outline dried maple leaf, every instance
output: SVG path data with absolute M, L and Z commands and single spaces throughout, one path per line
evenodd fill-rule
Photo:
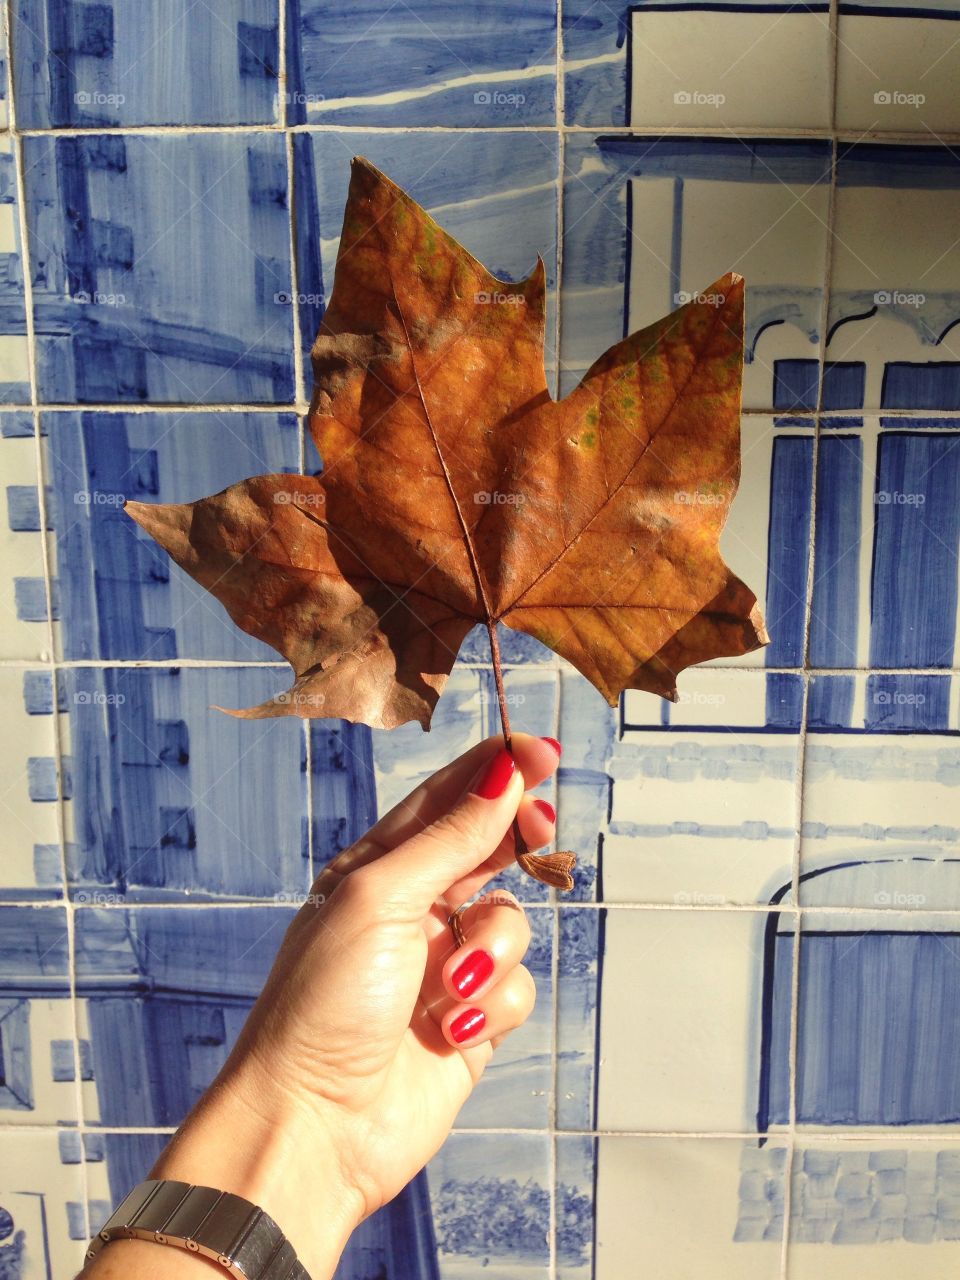
M 426 728 L 465 635 L 479 623 L 489 630 L 506 740 L 509 736 L 496 635 L 497 622 L 529 634 L 575 665 L 613 705 L 626 687 L 676 698 L 676 673 L 708 658 L 743 654 L 768 642 L 755 596 L 723 563 L 717 542 L 739 479 L 739 427 L 743 348 L 743 279 L 730 272 L 682 308 L 608 349 L 562 402 L 552 400 L 544 372 L 545 276 L 542 259 L 528 278 L 516 284 L 495 278 L 416 203 L 367 160 L 354 159 L 332 296 L 312 352 L 315 382 L 309 424 L 323 461 L 323 474 L 258 476 L 183 506 L 126 503 L 128 513 L 225 606 L 236 624 L 282 652 L 297 673 L 290 691 L 236 716 L 329 715 L 388 729 L 414 719 Z M 527 858 L 533 873 L 570 887 L 569 865 Z

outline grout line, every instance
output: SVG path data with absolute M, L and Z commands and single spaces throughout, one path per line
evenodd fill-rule
M 477 134 L 494 136 L 517 133 L 553 134 L 559 128 L 562 133 L 592 136 L 629 135 L 641 137 L 686 136 L 731 138 L 731 126 L 709 124 L 702 121 L 690 121 L 681 125 L 663 124 L 598 125 L 548 124 L 489 126 L 450 126 L 436 125 L 398 126 L 363 124 L 330 124 L 304 123 L 289 125 L 265 121 L 261 123 L 207 125 L 187 124 L 33 128 L 16 131 L 12 125 L 2 132 L 16 133 L 23 138 L 48 138 L 94 136 L 169 136 L 275 134 L 328 133 L 344 136 L 375 134 L 395 135 L 410 134 Z M 743 139 L 767 138 L 889 142 L 935 147 L 960 144 L 960 130 L 939 130 L 932 144 L 929 131 L 893 130 L 848 128 L 832 130 L 827 126 L 765 126 L 753 124 L 738 126 L 737 137 Z
M 236 403 L 232 402 L 190 403 L 177 401 L 123 402 L 80 402 L 44 401 L 38 398 L 37 407 L 43 412 L 96 413 L 158 415 L 166 413 L 179 415 L 232 413 L 280 415 L 294 413 L 305 417 L 310 411 L 310 401 Z M 947 409 L 907 409 L 878 406 L 867 406 L 851 409 L 793 409 L 770 406 L 742 406 L 740 416 L 789 419 L 810 419 L 810 430 L 819 416 L 833 419 L 896 418 L 952 422 L 945 430 L 960 430 L 960 411 Z M 34 404 L 19 402 L 2 402 L 0 406 L 0 414 L 32 411 Z M 560 327 L 560 286 L 559 267 L 562 257 L 562 241 L 558 237 L 558 288 L 552 292 L 557 296 L 556 332 Z M 555 362 L 561 372 L 581 372 L 580 366 L 563 367 L 558 350 Z M 565 148 L 562 138 L 559 152 L 562 164 Z M 931 432 L 937 428 L 923 428 Z
M 46 463 L 41 426 L 32 285 L 32 274 L 22 137 L 16 133 L 15 72 L 12 42 L 14 23 L 13 0 L 5 0 L 6 31 L 4 54 L 7 61 L 8 121 L 13 153 L 17 211 L 17 226 L 20 240 L 31 412 L 34 432 L 41 556 L 47 617 L 47 652 L 40 655 L 51 683 L 54 709 L 58 699 L 52 580 L 50 564 L 51 547 L 48 533 Z M 64 895 L 59 904 L 63 908 L 67 935 L 67 970 L 69 1010 L 72 1026 L 73 1094 L 78 1122 L 84 1119 L 82 1075 L 79 1046 L 79 1014 L 76 989 L 75 942 L 75 924 L 72 906 Z M 61 882 L 66 896 L 68 876 L 64 822 L 63 756 L 59 715 L 52 714 L 52 735 L 56 788 L 56 818 Z M 84 1159 L 80 1171 L 82 1199 L 81 1213 L 85 1240 L 89 1240 L 91 1233 L 89 1215 L 89 1180 Z

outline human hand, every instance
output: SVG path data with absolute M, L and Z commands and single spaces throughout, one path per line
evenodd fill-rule
M 530 1015 L 536 998 L 533 978 L 521 962 L 531 936 L 525 914 L 513 896 L 502 891 L 470 905 L 460 918 L 467 943 L 457 950 L 447 919 L 514 859 L 513 817 L 531 850 L 552 839 L 555 817 L 551 806 L 524 793 L 556 771 L 560 745 L 518 733 L 511 758 L 498 738 L 488 739 L 430 778 L 324 870 L 287 931 L 268 979 L 225 1066 L 151 1172 L 152 1177 L 178 1179 L 234 1192 L 261 1205 L 284 1230 L 314 1280 L 331 1276 L 350 1231 L 365 1217 L 396 1195 L 437 1151 L 499 1042 Z M 100 1256 L 128 1247 L 119 1241 Z

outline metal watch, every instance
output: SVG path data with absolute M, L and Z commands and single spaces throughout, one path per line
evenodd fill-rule
M 273 1219 L 256 1205 L 232 1193 L 172 1180 L 145 1180 L 130 1192 L 89 1244 L 86 1257 L 91 1260 L 112 1241 L 119 1239 L 142 1239 L 189 1250 L 215 1260 L 232 1276 L 245 1280 L 310 1280 L 295 1251 Z

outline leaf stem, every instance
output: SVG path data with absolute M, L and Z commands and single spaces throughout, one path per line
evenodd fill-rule
M 491 650 L 493 669 L 505 748 L 513 755 L 513 747 L 510 720 L 504 688 L 502 670 L 502 660 L 497 631 L 497 622 L 489 617 L 486 623 Z M 515 848 L 515 856 L 519 859 L 530 851 L 521 833 L 516 817 L 512 825 Z

